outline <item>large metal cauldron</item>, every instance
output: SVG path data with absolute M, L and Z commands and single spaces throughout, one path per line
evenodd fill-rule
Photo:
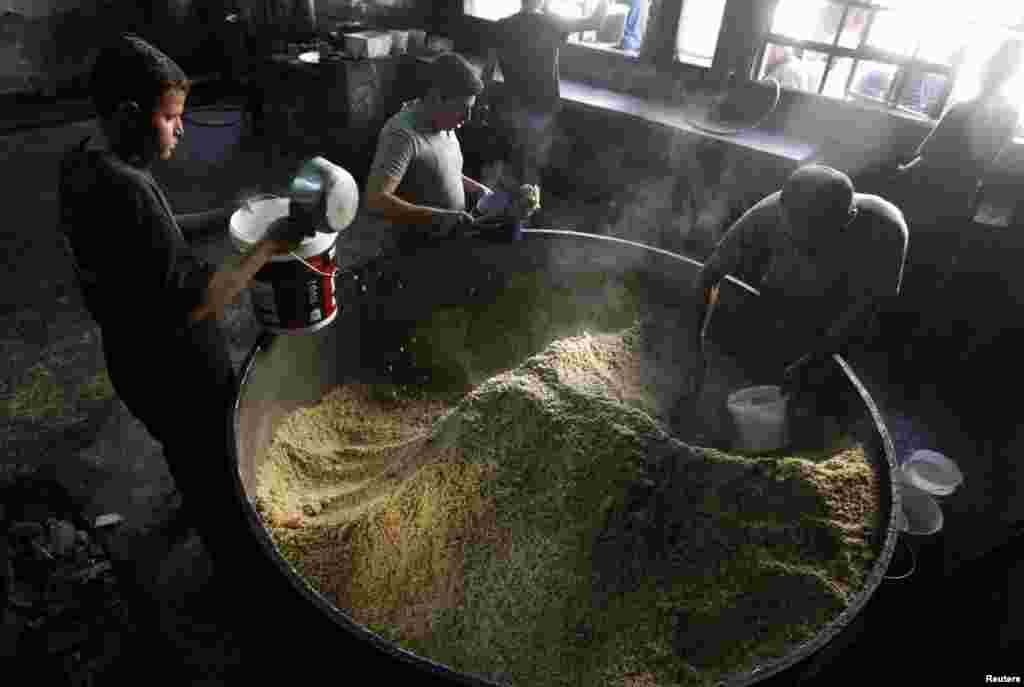
M 344 289 L 338 288 L 341 313 L 333 326 L 313 335 L 266 337 L 251 353 L 243 371 L 232 421 L 239 476 L 239 504 L 246 512 L 261 562 L 250 583 L 269 632 L 280 639 L 281 653 L 310 666 L 325 661 L 342 671 L 405 685 L 487 684 L 406 652 L 366 630 L 318 594 L 281 556 L 251 504 L 256 494 L 255 476 L 279 422 L 294 409 L 316 403 L 325 392 L 344 381 L 364 376 L 367 356 L 378 344 L 374 330 L 387 331 L 389 323 L 419 319 L 440 307 L 459 304 L 499 287 L 511 275 L 537 271 L 567 279 L 597 272 L 615 276 L 639 277 L 649 284 L 652 305 L 692 309 L 691 286 L 700 264 L 674 254 L 622 240 L 568 232 L 527 231 L 522 241 L 511 243 L 468 241 L 435 247 L 394 263 L 403 285 L 386 295 L 376 294 L 376 306 L 368 313 L 362 288 L 350 289 L 346 303 Z M 754 673 L 736 676 L 729 684 L 795 683 L 843 642 L 834 641 L 850 627 L 881 582 L 891 560 L 897 534 L 893 514 L 900 505 L 891 477 L 894 464 L 892 444 L 873 402 L 845 361 L 835 358 L 835 363 L 863 403 L 848 428 L 863 440 L 876 469 L 882 493 L 883 525 L 875 535 L 879 555 L 865 587 L 844 613 L 809 642 Z M 757 298 L 756 292 L 735 280 L 724 284 L 712 337 L 740 336 L 742 324 L 732 307 Z

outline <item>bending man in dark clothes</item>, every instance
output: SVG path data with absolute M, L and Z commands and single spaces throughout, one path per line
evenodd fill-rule
M 212 230 L 225 231 L 228 211 L 187 216 L 180 222 L 150 170 L 154 161 L 170 159 L 183 132 L 181 117 L 190 85 L 183 71 L 163 53 L 135 36 L 123 36 L 99 54 L 92 73 L 91 91 L 100 119 L 97 133 L 68 150 L 60 165 L 61 228 L 71 252 L 87 308 L 101 328 L 106 363 L 113 386 L 124 404 L 162 445 L 169 470 L 183 496 L 185 509 L 214 561 L 216 576 L 230 579 L 246 570 L 246 558 L 239 546 L 251 541 L 236 492 L 237 479 L 229 460 L 227 412 L 236 380 L 218 318 L 266 262 L 301 239 L 300 226 L 283 223 L 235 265 L 215 269 L 194 254 L 184 237 Z
M 496 25 L 497 45 L 491 49 L 488 63 L 482 75 L 485 85 L 493 79 L 496 68 L 500 67 L 505 84 L 494 107 L 499 123 L 506 131 L 512 143 L 516 182 L 540 186 L 540 174 L 550 148 L 556 116 L 561 107 L 560 88 L 559 51 L 571 33 L 600 29 L 607 13 L 607 0 L 601 0 L 591 16 L 573 20 L 566 19 L 544 9 L 544 0 L 522 0 L 522 11 L 499 20 Z
M 717 296 L 719 283 L 729 274 L 759 290 L 760 295 L 751 312 L 745 313 L 740 338 L 716 342 L 739 362 L 756 383 L 774 384 L 782 381 L 787 391 L 813 391 L 815 376 L 832 368 L 826 361 L 835 353 L 844 353 L 853 342 L 863 342 L 871 336 L 877 314 L 891 304 L 900 292 L 908 242 L 908 231 L 900 209 L 878 196 L 856 193 L 849 178 L 840 171 L 821 165 L 807 165 L 793 172 L 780 191 L 767 196 L 745 213 L 725 234 L 700 271 L 696 285 L 695 333 L 698 337 Z M 694 375 L 695 386 L 700 384 L 700 375 Z M 697 341 L 694 350 L 701 350 L 701 341 Z

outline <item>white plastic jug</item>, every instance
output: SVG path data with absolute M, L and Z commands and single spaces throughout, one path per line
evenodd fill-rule
M 359 204 L 359 191 L 355 180 L 347 170 L 330 162 L 320 155 L 305 162 L 294 177 L 289 188 L 289 195 L 292 201 L 300 203 L 309 208 L 316 230 L 323 232 L 341 232 L 349 226 L 356 216 Z M 329 185 L 330 190 L 325 197 L 324 192 Z
M 756 386 L 739 390 L 729 395 L 727 402 L 727 407 L 735 422 L 738 432 L 738 448 L 745 451 L 760 452 L 774 451 L 785 446 L 788 440 L 786 416 L 787 400 L 778 386 Z

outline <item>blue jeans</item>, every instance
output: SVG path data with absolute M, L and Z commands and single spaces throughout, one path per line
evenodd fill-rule
M 640 33 L 641 15 L 642 11 L 646 9 L 645 4 L 650 0 L 632 0 L 630 9 L 626 17 L 624 27 L 624 32 L 622 42 L 622 49 L 630 51 L 639 51 L 642 40 Z

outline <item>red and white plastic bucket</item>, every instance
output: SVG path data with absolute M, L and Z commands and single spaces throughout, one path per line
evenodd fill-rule
M 279 334 L 308 334 L 321 330 L 334 321 L 338 312 L 335 289 L 336 261 L 335 244 L 339 234 L 318 232 L 315 236 L 304 239 L 300 246 L 290 254 L 276 255 L 255 276 L 250 288 L 256 318 L 270 331 Z M 230 233 L 233 243 L 240 252 L 246 252 L 265 236 L 267 230 L 274 221 L 288 215 L 289 198 L 267 198 L 253 201 L 233 214 L 230 221 Z

